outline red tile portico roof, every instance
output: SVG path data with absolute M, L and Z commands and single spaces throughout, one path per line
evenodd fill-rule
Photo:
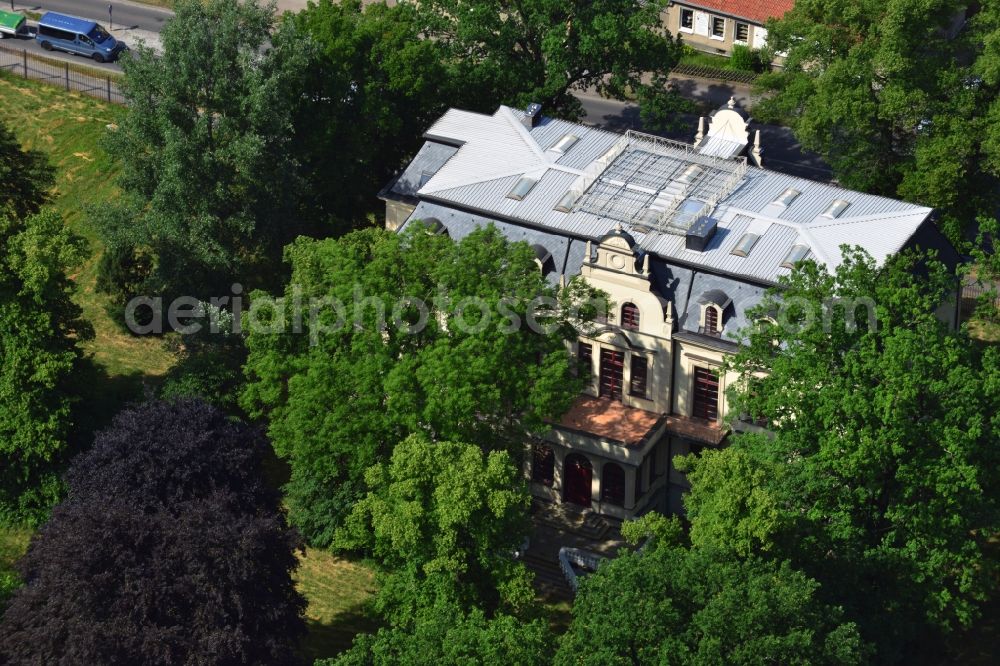
M 710 11 L 716 11 L 731 16 L 747 19 L 756 23 L 763 24 L 769 17 L 780 18 L 794 6 L 794 0 L 675 0 L 676 4 L 706 9 Z

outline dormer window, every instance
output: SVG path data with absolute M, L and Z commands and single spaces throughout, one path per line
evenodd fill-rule
M 632 303 L 626 303 L 622 306 L 621 313 L 621 327 L 632 330 L 639 330 L 640 316 L 638 307 Z
M 507 195 L 507 197 L 519 201 L 523 200 L 533 188 L 537 182 L 536 179 L 524 176 L 517 181 L 512 189 Z
M 833 201 L 830 205 L 822 214 L 825 217 L 834 219 L 839 217 L 850 205 L 850 202 L 842 199 L 838 199 Z
M 704 308 L 704 332 L 707 334 L 717 334 L 721 332 L 720 323 L 721 317 L 718 307 L 714 305 L 706 305 Z
M 789 206 L 801 193 L 800 191 L 792 188 L 787 188 L 773 203 L 780 206 L 785 207 Z
M 551 149 L 553 151 L 559 153 L 565 153 L 578 141 L 578 137 L 570 134 L 567 134 L 562 137 L 559 140 Z
M 557 212 L 570 213 L 577 200 L 578 196 L 576 192 L 569 189 L 561 198 L 554 208 Z
M 780 265 L 781 267 L 789 269 L 794 268 L 794 265 L 808 256 L 810 252 L 810 248 L 806 245 L 796 244 L 790 250 Z
M 742 236 L 737 244 L 731 252 L 731 254 L 741 257 L 746 257 L 759 238 L 759 234 L 747 233 Z
M 692 184 L 699 176 L 703 171 L 700 166 L 692 164 L 688 166 L 678 179 L 678 182 L 687 185 Z

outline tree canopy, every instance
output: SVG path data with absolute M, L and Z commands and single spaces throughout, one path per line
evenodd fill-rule
M 820 152 L 845 186 L 935 206 L 942 211 L 941 226 L 955 242 L 980 214 L 994 215 L 1000 172 L 1000 48 L 1000 9 L 985 2 L 962 30 L 957 30 L 969 4 L 961 0 L 799 0 L 782 20 L 769 22 L 768 42 L 776 51 L 788 53 L 783 70 L 760 79 L 762 84 L 777 94 L 757 105 L 757 115 L 788 119 L 803 147 Z
M 0 122 L 0 522 L 39 520 L 58 497 L 59 484 L 56 470 L 66 449 L 72 422 L 71 410 L 76 392 L 74 384 L 82 357 L 75 343 L 89 334 L 79 309 L 71 300 L 71 283 L 65 271 L 78 263 L 83 241 L 68 230 L 55 212 L 41 211 L 53 182 L 53 172 L 44 154 L 22 150 L 14 135 Z
M 697 664 L 864 664 L 865 650 L 855 626 L 844 619 L 841 609 L 823 604 L 815 581 L 786 563 L 753 558 L 739 559 L 717 550 L 685 546 L 679 523 L 651 513 L 637 522 L 623 524 L 622 532 L 633 545 L 644 542 L 640 550 L 626 550 L 583 579 L 573 607 L 573 622 L 559 643 L 556 665 Z
M 790 562 L 821 583 L 824 598 L 843 607 L 884 660 L 895 660 L 910 643 L 970 624 L 991 584 L 983 543 L 998 528 L 998 462 L 1000 359 L 996 348 L 978 349 L 962 331 L 953 331 L 935 315 L 942 296 L 954 290 L 954 279 L 937 261 L 907 254 L 897 256 L 880 269 L 860 250 L 851 250 L 833 274 L 809 261 L 781 281 L 781 295 L 773 294 L 757 313 L 782 312 L 780 325 L 757 327 L 730 366 L 742 375 L 741 390 L 732 393 L 733 412 L 768 417 L 773 436 L 734 435 L 727 449 L 687 459 L 678 467 L 688 470 L 692 488 L 686 499 L 693 544 L 743 556 L 758 555 Z M 871 306 L 877 325 L 870 327 L 863 312 Z
M 661 0 L 642 2 L 635 0 L 429 0 L 417 4 L 423 33 L 446 48 L 449 60 L 467 100 L 473 100 L 474 108 L 484 105 L 491 111 L 501 102 L 523 107 L 532 102 L 541 103 L 548 113 L 576 120 L 583 113 L 579 102 L 571 93 L 591 88 L 614 99 L 625 99 L 626 94 L 640 92 L 649 87 L 642 75 L 652 73 L 653 87 L 662 90 L 665 77 L 680 57 L 680 44 L 663 27 L 660 15 L 666 3 Z
M 266 445 L 258 433 L 198 401 L 149 403 L 121 413 L 110 427 L 98 435 L 93 449 L 75 460 L 68 476 L 68 496 L 34 538 L 20 567 L 25 583 L 14 595 L 0 622 L 0 658 L 4 663 L 173 664 L 298 664 L 294 651 L 303 632 L 304 602 L 295 590 L 289 573 L 298 565 L 293 552 L 298 537 L 285 525 L 276 493 L 267 489 L 259 479 L 261 457 Z
M 519 449 L 525 429 L 540 428 L 544 419 L 564 412 L 580 387 L 564 342 L 576 336 L 563 313 L 545 319 L 553 327 L 535 333 L 528 324 L 528 311 L 536 297 L 568 301 L 583 295 L 576 282 L 559 294 L 541 274 L 532 251 L 526 243 L 511 243 L 493 227 L 477 230 L 457 243 L 414 223 L 403 235 L 375 229 L 354 232 L 336 240 L 298 240 L 287 249 L 293 276 L 283 298 L 270 305 L 258 294 L 259 314 L 244 321 L 250 355 L 245 367 L 249 381 L 241 402 L 252 417 L 267 417 L 275 451 L 291 466 L 291 480 L 285 488 L 293 522 L 315 543 L 327 544 L 355 501 L 365 495 L 364 470 L 388 458 L 395 444 L 419 432 L 435 440 L 465 441 L 485 447 Z
M 273 6 L 234 0 L 179 0 L 173 4 L 175 16 L 163 25 L 161 55 L 142 45 L 122 61 L 124 76 L 121 87 L 128 106 L 118 128 L 108 133 L 107 148 L 122 164 L 120 182 L 124 203 L 91 212 L 110 251 L 119 253 L 120 261 L 134 262 L 136 255 L 149 254 L 144 282 L 147 293 L 207 297 L 227 294 L 233 280 L 248 286 L 265 284 L 279 276 L 282 247 L 302 231 L 300 202 L 305 180 L 291 150 L 294 116 L 301 93 L 298 76 L 307 67 L 306 42 L 295 38 L 292 30 L 273 31 Z M 124 291 L 134 279 L 106 287 L 113 291 Z
M 439 603 L 416 612 L 411 628 L 393 627 L 383 628 L 373 635 L 363 634 L 357 637 L 352 648 L 335 659 L 317 661 L 315 666 L 393 666 L 397 664 L 411 664 L 415 666 L 459 666 L 503 664 L 514 666 L 533 666 L 552 662 L 552 637 L 544 620 L 538 619 L 528 622 L 510 615 L 498 614 L 488 618 L 481 610 L 476 609 L 466 612 L 455 604 Z
M 370 492 L 355 505 L 338 540 L 339 545 L 372 553 L 382 572 L 377 608 L 392 624 L 412 626 L 420 608 L 451 602 L 461 608 L 495 609 L 501 602 L 509 609 L 520 610 L 533 599 L 529 573 L 512 555 L 527 533 L 527 509 L 530 499 L 520 472 L 505 451 L 484 452 L 476 445 L 454 442 L 434 442 L 415 434 L 396 446 L 388 463 L 374 465 L 365 476 Z

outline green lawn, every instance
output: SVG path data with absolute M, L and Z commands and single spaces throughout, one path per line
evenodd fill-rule
M 355 633 L 374 631 L 378 622 L 368 606 L 376 588 L 373 571 L 363 563 L 340 558 L 322 550 L 307 548 L 305 554 L 300 557 L 301 565 L 295 576 L 299 590 L 308 600 L 306 618 L 309 632 L 303 646 L 304 653 L 310 660 L 333 656 L 350 647 Z
M 3 110 L 3 119 L 26 147 L 45 152 L 57 170 L 52 202 L 75 232 L 87 239 L 91 249 L 88 258 L 70 273 L 78 288 L 76 299 L 95 332 L 94 338 L 81 345 L 93 362 L 95 383 L 82 413 L 97 414 L 97 422 L 102 421 L 121 404 L 143 394 L 143 387 L 159 381 L 176 359 L 161 339 L 136 337 L 123 332 L 107 312 L 108 299 L 95 292 L 96 271 L 101 245 L 86 215 L 87 206 L 98 206 L 118 196 L 114 181 L 120 167 L 100 146 L 101 138 L 121 112 L 121 108 L 83 95 L 4 74 L 0 76 L 0 106 Z

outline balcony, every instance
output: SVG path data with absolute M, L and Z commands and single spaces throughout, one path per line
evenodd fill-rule
M 716 421 L 676 415 L 665 416 L 666 422 L 666 429 L 668 433 L 704 444 L 715 445 L 720 444 L 728 433 L 728 428 L 722 426 Z
M 555 425 L 559 428 L 598 437 L 631 448 L 642 448 L 649 436 L 658 431 L 663 415 L 627 406 L 618 401 L 604 398 L 596 398 L 584 395 L 578 398 L 570 408 Z

